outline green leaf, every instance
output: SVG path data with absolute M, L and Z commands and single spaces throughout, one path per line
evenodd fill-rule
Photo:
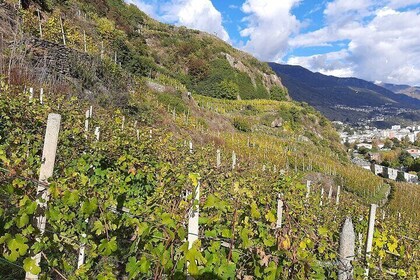
M 29 216 L 25 213 L 23 214 L 19 217 L 18 218 L 16 222 L 16 224 L 18 228 L 22 228 L 26 226 L 29 222 Z
M 219 200 L 212 194 L 210 194 L 207 198 L 206 202 L 203 207 L 204 209 L 213 207 L 217 204 L 217 200 Z
M 324 227 L 319 227 L 318 230 L 319 235 L 322 236 L 326 236 L 328 233 L 328 229 Z
M 149 272 L 151 264 L 149 260 L 144 256 L 142 256 L 142 258 L 140 260 L 140 271 L 141 273 L 145 273 Z
M 25 271 L 31 273 L 35 275 L 37 275 L 41 272 L 41 268 L 36 264 L 35 260 L 29 257 L 27 259 L 26 257 L 24 261 L 23 262 L 23 267 Z
M 140 272 L 140 262 L 137 261 L 135 257 L 130 257 L 126 266 L 126 272 L 129 273 L 129 279 L 132 279 L 136 277 Z
M 93 232 L 94 230 L 97 236 L 98 235 L 99 235 L 103 233 L 104 231 L 104 227 L 102 223 L 100 223 L 102 222 L 98 220 L 94 222 Z
M 18 257 L 25 255 L 29 247 L 27 244 L 24 244 L 28 241 L 26 238 L 19 234 L 17 234 L 14 239 L 11 239 L 7 240 L 7 246 L 10 251 L 10 254 L 5 254 L 5 258 L 12 262 L 16 261 Z
M 110 241 L 106 240 L 108 239 L 103 239 L 101 242 L 101 243 L 98 248 L 101 255 L 108 256 L 110 255 L 117 250 L 117 246 L 116 237 L 112 237 Z
M 257 204 L 254 201 L 251 205 L 251 217 L 257 219 L 259 219 L 261 216 L 260 212 L 259 212 Z
M 64 203 L 69 206 L 75 206 L 79 201 L 79 194 L 77 190 L 71 191 L 71 192 L 67 190 L 68 191 L 65 191 L 63 199 Z
M 93 198 L 90 200 L 86 200 L 88 201 L 83 202 L 81 209 L 84 214 L 90 215 L 96 211 L 98 206 L 97 203 L 97 198 Z

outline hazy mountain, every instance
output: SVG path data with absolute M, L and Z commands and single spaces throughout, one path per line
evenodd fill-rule
M 375 84 L 385 88 L 393 92 L 398 94 L 402 94 L 418 99 L 420 99 L 420 87 L 418 86 L 403 85 L 399 85 L 387 83 L 377 82 Z
M 420 113 L 416 110 L 420 110 L 420 100 L 411 97 L 403 94 L 398 94 L 386 88 L 364 80 L 356 78 L 341 78 L 312 72 L 300 66 L 285 65 L 273 63 L 268 63 L 272 68 L 282 79 L 283 84 L 288 88 L 290 97 L 297 101 L 305 102 L 315 107 L 332 120 L 338 120 L 352 123 L 361 122 L 366 122 L 366 120 L 381 119 L 399 118 L 411 121 L 416 120 L 420 120 Z

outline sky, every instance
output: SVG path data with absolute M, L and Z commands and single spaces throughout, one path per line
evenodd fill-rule
M 248 52 L 262 60 L 303 66 L 315 72 L 342 77 L 356 77 L 371 81 L 420 86 L 420 0 L 250 0 L 125 0 L 134 4 L 151 16 L 159 21 L 200 30 L 214 34 L 237 48 Z

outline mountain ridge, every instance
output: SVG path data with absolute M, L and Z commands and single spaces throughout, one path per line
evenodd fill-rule
M 395 93 L 387 89 L 364 80 L 356 78 L 342 78 L 315 73 L 301 66 L 288 65 L 273 63 L 268 63 L 278 75 L 282 77 L 282 81 L 289 90 L 289 95 L 295 100 L 307 103 L 315 107 L 326 115 L 329 119 L 356 123 L 368 118 L 382 115 L 380 108 L 385 108 L 396 111 L 406 109 L 412 111 L 420 110 L 420 100 L 404 95 Z M 387 116 L 390 117 L 394 114 L 390 112 Z M 366 108 L 366 112 L 359 111 Z M 402 112 L 397 113 L 393 112 L 397 115 Z

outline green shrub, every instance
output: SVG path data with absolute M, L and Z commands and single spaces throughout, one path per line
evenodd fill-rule
M 275 86 L 271 89 L 270 94 L 271 99 L 281 101 L 287 100 L 287 90 L 278 86 Z
M 247 132 L 253 131 L 252 130 L 251 125 L 247 120 L 247 119 L 240 117 L 235 117 L 233 121 L 233 123 L 234 127 L 240 131 Z
M 169 106 L 170 110 L 171 110 L 175 109 L 177 113 L 186 112 L 187 108 L 182 99 L 180 94 L 178 93 L 174 94 L 170 93 L 159 93 L 157 99 L 158 97 L 158 101 L 166 106 Z

